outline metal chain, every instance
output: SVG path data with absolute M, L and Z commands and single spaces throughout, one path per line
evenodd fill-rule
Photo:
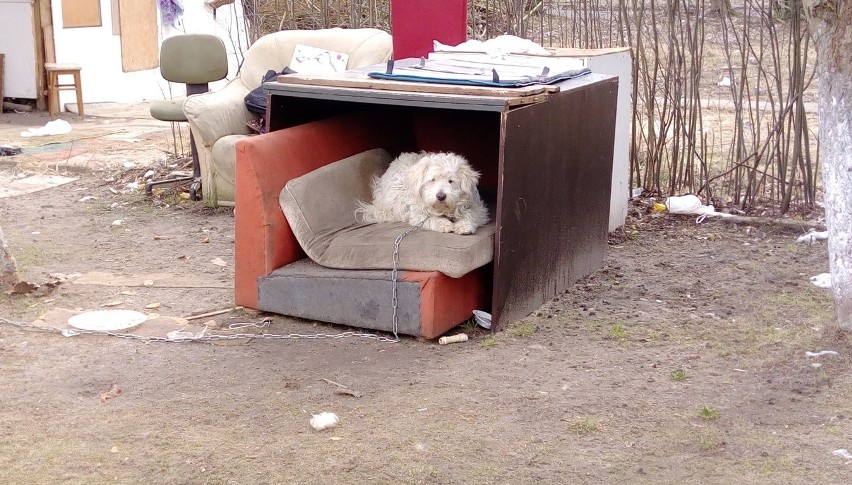
M 424 218 L 421 222 L 402 233 L 395 239 L 394 246 L 394 250 L 392 259 L 393 263 L 391 278 L 392 278 L 392 328 L 394 336 L 398 341 L 398 317 L 397 313 L 398 303 L 397 289 L 398 277 L 398 269 L 399 249 L 402 239 L 409 234 L 421 228 L 428 218 Z
M 399 342 L 399 337 L 393 338 L 375 334 L 354 332 L 345 332 L 334 334 L 319 333 L 315 334 L 260 334 L 240 333 L 223 335 L 219 334 L 200 334 L 193 336 L 184 336 L 173 338 L 153 336 L 144 336 L 131 333 L 122 333 L 107 331 L 96 331 L 76 329 L 61 329 L 53 327 L 35 325 L 30 323 L 13 321 L 0 317 L 0 322 L 12 325 L 21 328 L 60 334 L 69 337 L 79 335 L 105 335 L 122 338 L 145 341 L 177 343 L 195 341 L 213 341 L 247 339 L 336 339 L 350 337 L 356 337 L 391 343 Z
M 73 328 L 60 329 L 55 327 L 35 325 L 27 322 L 18 322 L 0 317 L 0 322 L 21 328 L 59 334 L 68 337 L 80 335 L 106 335 L 121 338 L 145 341 L 178 343 L 196 341 L 204 342 L 210 341 L 249 339 L 335 339 L 351 337 L 365 338 L 382 342 L 396 343 L 400 341 L 398 334 L 398 297 L 397 293 L 399 248 L 404 237 L 421 228 L 427 219 L 401 233 L 395 240 L 394 245 L 392 274 L 392 320 L 393 338 L 375 334 L 354 332 L 343 332 L 335 334 L 318 333 L 314 334 L 263 334 L 240 333 L 230 334 L 206 334 L 206 330 L 191 336 L 182 335 L 177 337 L 144 336 L 131 333 L 124 333 L 108 331 L 96 331 Z M 241 324 L 232 324 L 229 328 L 235 329 L 253 326 L 262 328 L 270 320 L 265 318 L 261 325 L 251 323 Z

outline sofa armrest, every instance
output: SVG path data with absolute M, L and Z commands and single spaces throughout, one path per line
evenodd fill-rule
M 246 124 L 253 117 L 245 105 L 244 97 L 248 94 L 249 90 L 243 86 L 240 78 L 236 78 L 218 91 L 189 96 L 184 104 L 184 112 L 194 130 L 193 132 L 196 138 L 200 138 L 204 146 L 210 147 L 223 136 L 239 134 L 249 134 L 250 132 Z
M 257 309 L 258 303 L 257 280 L 280 267 L 305 257 L 280 207 L 279 200 L 280 191 L 288 181 L 328 164 L 374 148 L 384 148 L 393 154 L 412 149 L 410 128 L 400 123 L 395 124 L 366 114 L 351 114 L 322 120 L 240 140 L 236 145 L 235 280 L 235 304 Z

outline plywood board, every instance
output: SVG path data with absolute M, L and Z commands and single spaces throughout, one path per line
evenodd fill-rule
M 96 27 L 101 25 L 101 21 L 100 0 L 61 0 L 62 8 L 62 28 L 91 27 Z
M 76 178 L 53 175 L 34 175 L 24 178 L 4 177 L 0 177 L 0 198 L 5 198 L 27 194 L 51 188 L 78 180 Z
M 559 90 L 558 86 L 537 85 L 518 88 L 503 88 L 426 83 L 384 80 L 371 78 L 364 73 L 347 72 L 343 74 L 329 75 L 317 75 L 313 76 L 293 74 L 279 76 L 277 80 L 280 84 L 305 85 L 384 90 L 441 94 L 508 97 L 519 97 L 536 95 L 546 92 L 555 92 Z
M 142 2 L 134 0 L 119 0 L 122 66 L 124 72 L 128 72 L 153 69 L 159 66 L 159 51 L 157 35 L 157 11 L 155 2 Z

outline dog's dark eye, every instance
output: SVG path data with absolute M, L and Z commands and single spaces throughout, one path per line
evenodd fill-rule
M 456 182 L 452 179 L 451 179 L 448 181 L 450 184 L 454 184 Z

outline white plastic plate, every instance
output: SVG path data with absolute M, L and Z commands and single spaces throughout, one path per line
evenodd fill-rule
M 147 319 L 146 315 L 140 312 L 129 310 L 119 310 L 103 310 L 86 312 L 73 316 L 68 319 L 68 324 L 78 329 L 92 331 L 115 331 L 128 329 L 137 326 L 142 323 Z
M 480 326 L 486 329 L 491 329 L 491 314 L 483 311 L 477 310 L 473 310 L 474 319 Z

